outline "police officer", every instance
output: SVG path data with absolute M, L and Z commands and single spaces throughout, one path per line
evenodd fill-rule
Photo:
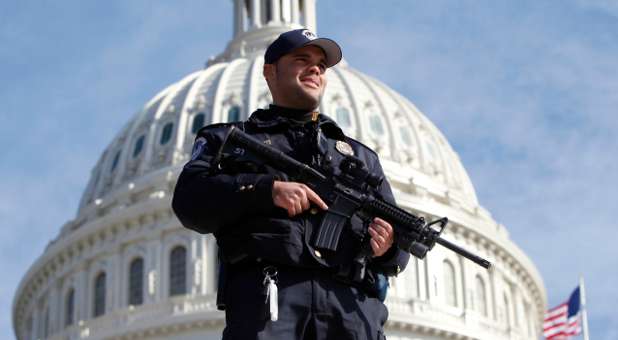
M 247 121 L 206 126 L 198 133 L 190 160 L 184 168 L 178 180 L 172 203 L 174 211 L 184 226 L 202 233 L 215 233 L 225 276 L 219 292 L 224 298 L 226 321 L 222 339 L 383 339 L 383 325 L 388 316 L 387 309 L 378 297 L 377 278 L 395 275 L 405 268 L 410 255 L 395 247 L 393 228 L 388 222 L 378 218 L 366 222 L 353 216 L 343 230 L 336 252 L 312 247 L 313 237 L 328 206 L 326 202 L 307 186 L 289 179 L 287 175 L 265 164 L 220 164 L 217 155 L 226 132 L 232 125 L 294 158 L 317 169 L 326 169 L 336 176 L 339 163 L 350 154 L 362 160 L 371 172 L 383 177 L 383 172 L 376 154 L 358 141 L 346 136 L 333 120 L 317 111 L 327 83 L 327 70 L 342 59 L 341 49 L 333 40 L 317 37 L 310 30 L 298 29 L 281 34 L 266 50 L 263 72 L 274 102 L 269 108 L 255 111 Z M 350 266 L 368 236 L 372 255 L 368 262 L 366 279 L 360 282 L 350 279 Z M 386 201 L 395 202 L 389 185 L 385 179 L 376 194 Z

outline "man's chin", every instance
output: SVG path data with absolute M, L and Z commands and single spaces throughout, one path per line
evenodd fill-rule
M 313 110 L 317 108 L 318 107 L 321 100 L 321 94 L 319 95 L 307 91 L 303 91 L 303 92 L 299 97 L 299 105 L 303 109 L 309 110 Z

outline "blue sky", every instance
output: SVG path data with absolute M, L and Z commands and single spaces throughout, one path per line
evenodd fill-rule
M 575 286 L 580 273 L 586 280 L 592 338 L 610 340 L 618 339 L 618 318 L 614 312 L 618 303 L 618 255 L 616 223 L 618 178 L 617 154 L 618 106 L 618 5 L 611 0 L 515 1 L 409 1 L 318 1 L 318 33 L 338 40 L 350 65 L 388 84 L 412 101 L 441 129 L 459 155 L 476 188 L 481 204 L 509 230 L 512 239 L 533 259 L 544 278 L 550 305 L 561 303 Z M 92 168 L 106 145 L 140 107 L 160 90 L 203 66 L 208 57 L 222 52 L 232 33 L 230 0 L 124 1 L 8 1 L 0 2 L 0 204 L 0 265 L 5 278 L 0 284 L 0 340 L 12 339 L 11 310 L 13 295 L 21 277 L 65 222 L 73 218 Z

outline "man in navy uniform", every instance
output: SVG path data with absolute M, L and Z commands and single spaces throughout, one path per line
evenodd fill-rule
M 225 272 L 224 284 L 218 290 L 224 297 L 226 321 L 222 339 L 384 339 L 383 325 L 389 314 L 378 295 L 375 278 L 395 275 L 405 268 L 410 255 L 396 247 L 392 225 L 378 217 L 367 223 L 353 216 L 344 228 L 336 251 L 314 248 L 312 241 L 328 206 L 319 196 L 306 185 L 289 179 L 287 175 L 268 166 L 243 167 L 217 164 L 216 156 L 230 126 L 234 126 L 299 161 L 318 169 L 328 168 L 338 170 L 338 165 L 348 155 L 360 158 L 372 173 L 383 176 L 383 171 L 376 154 L 358 141 L 346 136 L 333 120 L 317 111 L 327 83 L 327 70 L 342 59 L 341 49 L 333 40 L 317 37 L 310 30 L 298 29 L 281 34 L 266 50 L 263 72 L 274 102 L 269 108 L 256 110 L 247 121 L 206 126 L 198 133 L 190 160 L 184 168 L 178 180 L 173 199 L 173 209 L 184 226 L 202 233 L 214 233 Z M 371 257 L 368 262 L 366 279 L 359 283 L 348 276 L 353 259 L 358 255 L 364 237 L 370 237 Z M 389 184 L 384 179 L 377 195 L 387 201 L 395 203 Z

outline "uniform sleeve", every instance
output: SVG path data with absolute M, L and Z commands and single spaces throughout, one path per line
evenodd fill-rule
M 274 209 L 272 194 L 274 175 L 254 173 L 226 174 L 221 172 L 214 162 L 221 143 L 221 133 L 207 128 L 199 133 L 194 144 L 190 161 L 184 167 L 177 181 L 172 202 L 172 207 L 176 215 L 185 227 L 203 233 L 211 233 L 216 232 L 223 226 L 229 226 L 249 215 L 264 214 Z
M 370 268 L 377 272 L 382 273 L 388 276 L 395 276 L 405 269 L 409 260 L 410 254 L 400 249 L 396 246 L 396 242 L 394 242 L 390 249 L 384 254 L 382 256 L 373 258 L 370 264 Z M 396 204 L 390 185 L 385 177 L 380 187 L 380 194 L 383 200 L 392 204 Z M 374 165 L 372 168 L 374 174 L 378 174 L 384 176 L 383 170 L 377 158 Z

